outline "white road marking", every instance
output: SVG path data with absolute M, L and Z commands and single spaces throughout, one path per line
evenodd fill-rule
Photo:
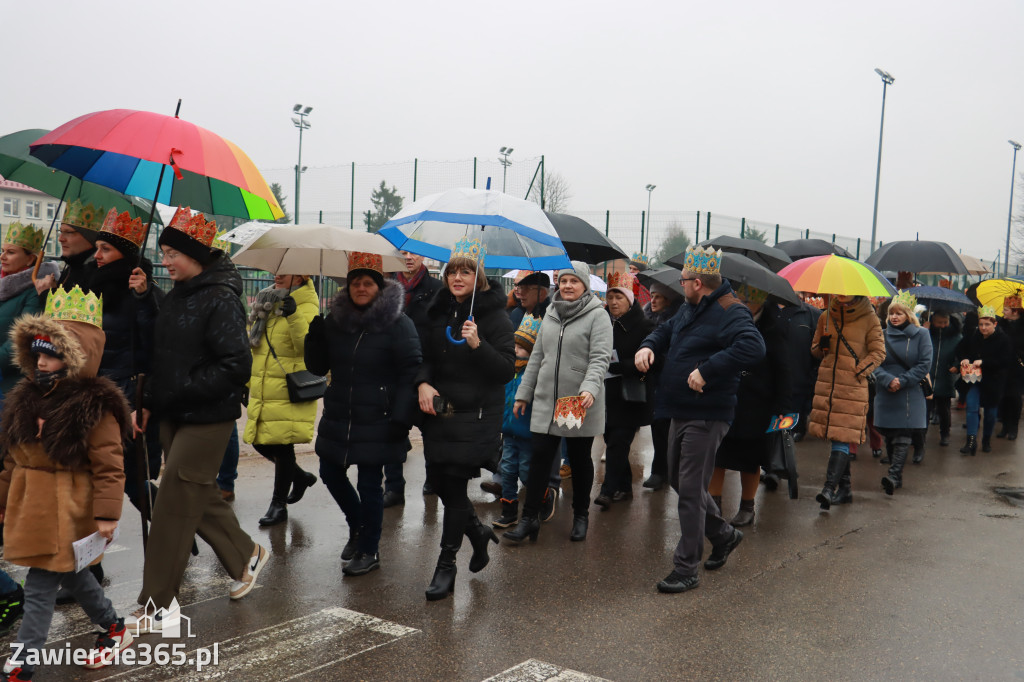
M 604 679 L 584 673 L 559 667 L 555 665 L 532 659 L 525 662 L 487 679 L 482 682 L 609 682 Z

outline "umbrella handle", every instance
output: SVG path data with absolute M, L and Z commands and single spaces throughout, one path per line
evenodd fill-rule
M 461 345 L 467 343 L 467 339 L 457 339 L 452 336 L 451 331 L 451 326 L 446 326 L 445 331 L 446 337 L 449 342 L 455 345 Z M 468 318 L 469 322 L 473 320 L 473 315 Z

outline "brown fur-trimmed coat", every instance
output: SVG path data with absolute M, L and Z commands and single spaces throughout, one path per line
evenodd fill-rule
M 0 505 L 5 512 L 4 541 L 5 558 L 15 564 L 60 572 L 74 571 L 74 555 L 71 543 L 97 531 L 96 519 L 119 520 L 121 513 L 124 484 L 122 440 L 127 434 L 128 408 L 122 393 L 110 380 L 95 376 L 102 353 L 104 337 L 101 329 L 80 322 L 57 322 L 43 315 L 19 318 L 10 334 L 16 348 L 16 360 L 25 376 L 5 398 L 0 445 L 5 453 L 3 470 L 0 474 Z M 45 394 L 35 382 L 35 358 L 29 347 L 36 334 L 47 334 L 63 354 L 69 374 Z
M 811 349 L 813 355 L 822 359 L 817 376 L 808 431 L 813 435 L 826 440 L 849 443 L 860 443 L 864 441 L 869 400 L 868 377 L 884 360 L 886 355 L 882 333 L 878 318 L 868 299 L 859 297 L 851 306 L 842 305 L 833 297 L 827 312 L 819 317 Z M 838 336 L 838 329 L 857 356 L 857 362 Z M 822 349 L 820 344 L 823 334 L 830 337 L 827 351 Z

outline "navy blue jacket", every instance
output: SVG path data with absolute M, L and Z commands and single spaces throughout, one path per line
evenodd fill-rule
M 695 304 L 685 302 L 672 319 L 660 325 L 646 338 L 640 347 L 653 349 L 656 361 L 664 362 L 656 398 L 655 419 L 700 419 L 731 422 L 734 416 L 741 371 L 759 362 L 766 354 L 765 344 L 754 323 L 749 309 L 736 298 L 729 283 L 723 280 L 723 284 Z M 706 383 L 702 394 L 688 388 L 688 377 L 698 367 Z

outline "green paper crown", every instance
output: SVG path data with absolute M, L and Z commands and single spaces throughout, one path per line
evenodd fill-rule
M 982 318 L 986 318 L 997 319 L 997 314 L 995 308 L 987 305 L 983 305 L 977 309 L 979 319 Z
M 41 250 L 44 239 L 44 234 L 40 229 L 36 228 L 34 224 L 24 225 L 19 222 L 13 222 L 9 226 L 4 242 L 10 244 L 20 247 L 31 253 L 37 253 Z
M 893 297 L 890 305 L 895 304 L 900 304 L 909 310 L 913 312 L 918 302 L 915 296 L 909 291 L 898 291 L 897 295 Z
M 63 217 L 62 222 L 77 228 L 82 228 L 95 231 L 99 231 L 102 227 L 103 221 L 105 215 L 103 207 L 96 207 L 91 203 L 83 205 L 80 199 L 75 199 L 72 203 L 68 205 Z
M 45 314 L 55 320 L 80 322 L 87 323 L 102 329 L 102 300 L 92 293 L 86 293 L 76 284 L 70 292 L 63 288 L 58 288 L 51 291 L 48 296 L 45 308 Z

